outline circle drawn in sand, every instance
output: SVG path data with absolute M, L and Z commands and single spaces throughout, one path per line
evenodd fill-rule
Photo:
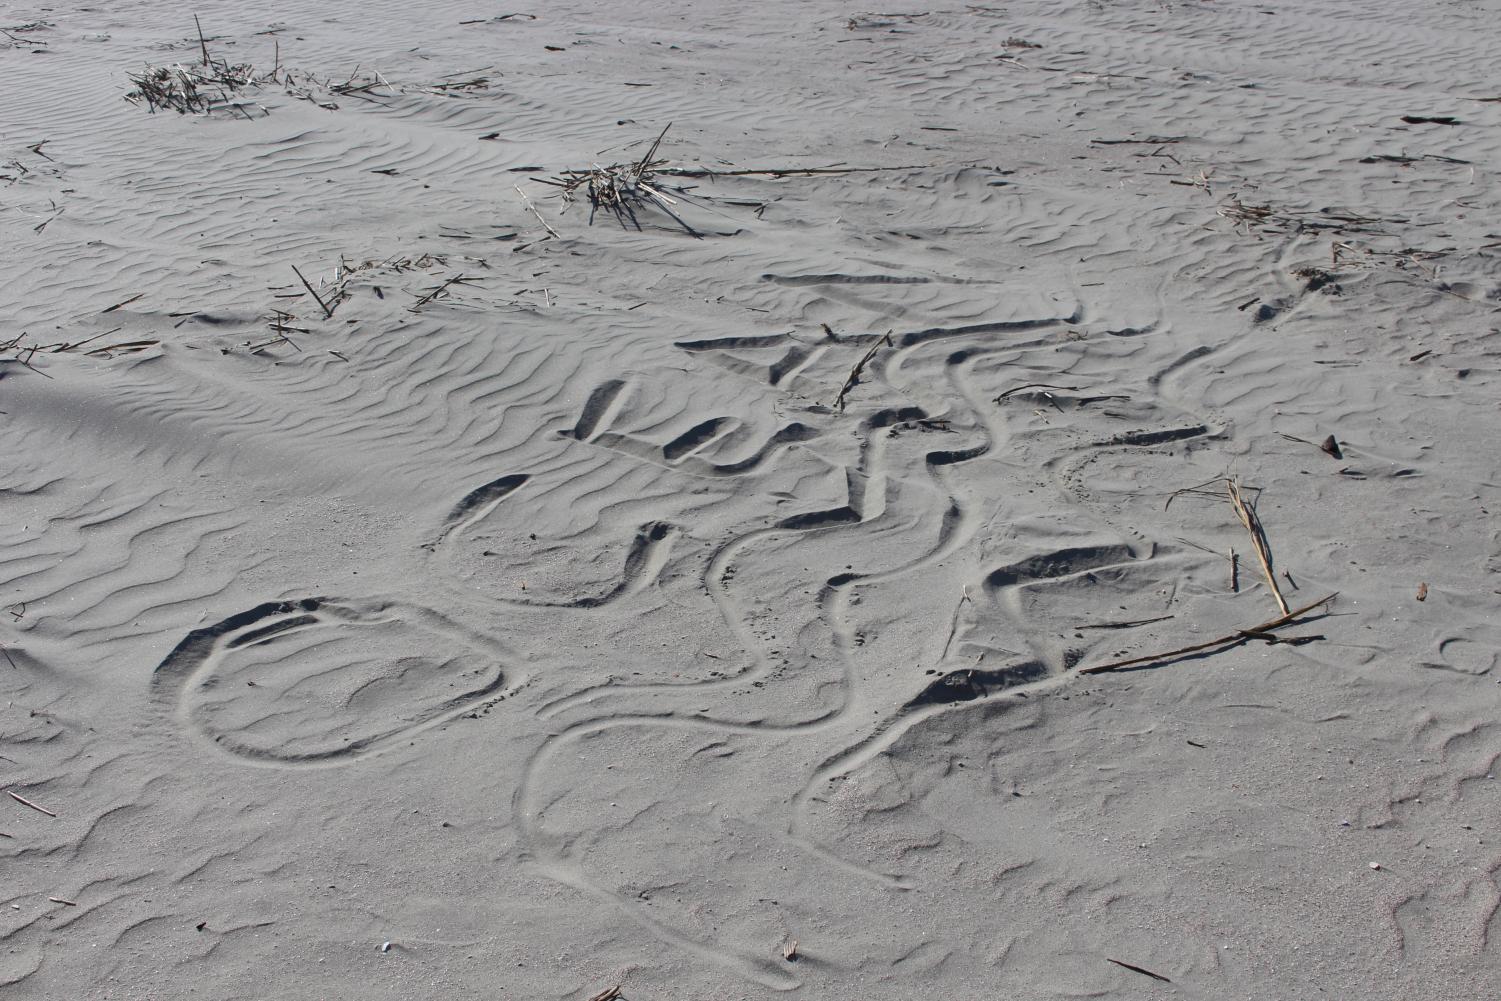
M 1496 668 L 1498 656 L 1494 648 L 1466 639 L 1453 637 L 1443 640 L 1439 646 L 1439 656 L 1441 663 L 1434 666 L 1460 673 L 1476 676 L 1486 675 Z
M 161 697 L 174 699 L 183 721 L 223 750 L 240 757 L 284 764 L 332 763 L 353 758 L 484 702 L 505 697 L 508 677 L 498 662 L 493 642 L 431 610 L 388 600 L 351 601 L 312 597 L 264 604 L 189 634 L 157 667 L 152 685 Z

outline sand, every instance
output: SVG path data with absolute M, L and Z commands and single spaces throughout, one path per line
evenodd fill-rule
M 1501 381 L 1501 3 L 1481 0 L 941 4 L 874 14 L 836 3 L 270 3 L 7 6 L 0 38 L 0 605 L 0 991 L 7 999 L 286 998 L 464 999 L 1001 998 L 1491 999 L 1501 994 L 1501 758 L 1497 388 Z M 666 127 L 657 157 L 670 167 L 839 173 L 655 174 L 630 226 L 538 181 L 637 159 Z M 126 102 L 131 73 L 202 62 L 203 51 L 262 76 L 189 115 Z M 1225 480 L 1253 504 L 1290 607 L 1338 596 L 1271 634 L 1237 634 L 1280 613 Z M 1088 669 L 1229 636 L 1236 642 L 1103 674 Z

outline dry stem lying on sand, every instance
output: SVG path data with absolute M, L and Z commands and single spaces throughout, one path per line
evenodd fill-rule
M 1338 596 L 1336 591 L 1316 601 L 1292 610 L 1285 614 L 1257 625 L 1235 631 L 1215 639 L 1153 654 L 1109 662 L 1080 669 L 1078 673 L 1082 675 L 1102 673 L 1174 659 L 1198 652 L 1225 649 L 1241 645 L 1253 639 L 1278 640 L 1272 631 L 1291 622 L 1332 601 Z
M 1191 654 L 1233 648 L 1256 638 L 1272 642 L 1298 642 L 1320 637 L 1304 637 L 1299 640 L 1281 640 L 1273 631 L 1334 600 L 1339 592 L 1332 593 L 1312 603 L 1293 609 L 1289 607 L 1276 581 L 1269 542 L 1253 505 L 1244 498 L 1238 480 L 1227 476 L 1223 481 L 1229 501 L 1239 520 L 1250 536 L 1254 550 L 1275 601 L 1281 613 L 1278 617 L 1260 624 L 1235 631 L 1214 639 L 1158 653 L 1118 660 L 1080 669 L 1078 674 L 1096 674 L 1175 659 Z M 1186 493 L 1203 493 L 1205 484 L 1173 492 L 1169 497 L 1168 505 L 1175 496 Z M 1235 558 L 1232 550 L 1232 588 L 1234 588 Z

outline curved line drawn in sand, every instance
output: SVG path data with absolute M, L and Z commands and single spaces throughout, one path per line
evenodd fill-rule
M 957 352 L 945 347 L 944 368 L 983 441 L 926 452 L 926 479 L 938 501 L 934 508 L 941 530 L 910 559 L 882 570 L 832 573 L 820 590 L 813 615 L 840 654 L 839 701 L 832 709 L 794 723 L 755 723 L 669 708 L 648 712 L 634 708 L 644 696 L 704 697 L 717 690 L 743 692 L 773 680 L 778 673 L 729 593 L 738 559 L 757 545 L 790 534 L 807 537 L 867 530 L 886 519 L 894 486 L 884 456 L 887 440 L 902 432 L 957 423 L 950 395 L 937 423 L 922 406 L 879 409 L 854 422 L 859 454 L 845 469 L 850 499 L 844 507 L 796 515 L 737 535 L 712 552 L 702 580 L 726 624 L 754 659 L 744 672 L 706 682 L 679 684 L 606 683 L 551 702 L 540 710 L 549 719 L 588 713 L 543 744 L 529 761 L 513 804 L 516 819 L 537 865 L 552 878 L 606 900 L 658 937 L 771 989 L 792 989 L 800 984 L 785 968 L 758 954 L 695 938 L 647 913 L 639 902 L 587 877 L 572 836 L 543 829 L 550 802 L 544 776 L 549 760 L 565 746 L 621 728 L 687 729 L 750 737 L 837 737 L 837 747 L 788 799 L 783 840 L 842 872 L 897 891 L 914 888 L 910 878 L 852 861 L 811 835 L 807 815 L 816 791 L 835 776 L 850 773 L 892 744 L 914 724 L 962 702 L 1044 690 L 1070 682 L 1076 657 L 1017 658 L 1002 667 L 954 670 L 932 682 L 901 706 L 874 707 L 858 666 L 859 631 L 848 621 L 853 598 L 860 587 L 899 579 L 951 555 L 973 537 L 979 526 L 961 491 L 946 482 L 955 467 L 990 454 L 1005 437 L 992 412 L 965 381 L 975 361 L 1011 349 L 990 343 Z M 1155 548 L 1113 544 L 1040 553 L 990 572 L 977 586 L 977 592 L 1010 592 L 1146 564 L 1156 556 Z M 785 389 L 785 373 L 818 357 L 785 335 L 678 344 L 687 352 L 719 354 L 713 361 L 746 377 Z M 1006 332 L 1057 329 L 1059 319 L 932 329 L 904 335 L 873 377 L 887 383 L 915 353 L 947 341 Z M 600 444 L 606 412 L 613 418 L 622 383 L 597 389 L 571 437 Z M 1194 434 L 1145 432 L 1129 442 L 1101 441 L 1090 447 L 1127 443 L 1142 448 L 1178 443 L 1208 430 L 1195 428 Z M 631 447 L 618 449 L 648 462 L 661 463 L 672 449 L 629 438 Z M 711 437 L 727 418 L 700 423 L 691 433 Z M 765 351 L 778 355 L 768 366 L 747 361 L 744 354 Z M 612 436 L 607 442 L 618 447 L 627 436 Z
M 528 860 L 549 877 L 603 900 L 660 940 L 769 989 L 794 990 L 802 981 L 770 958 L 695 935 L 644 910 L 637 901 L 588 876 L 572 835 L 544 827 L 552 796 L 547 764 L 577 742 L 628 728 L 741 737 L 819 739 L 818 765 L 786 799 L 780 838 L 810 857 L 878 887 L 899 892 L 915 887 L 910 877 L 855 861 L 819 840 L 809 820 L 818 787 L 869 762 L 918 722 L 962 703 L 1046 690 L 1071 681 L 1075 655 L 1041 649 L 941 672 L 898 704 L 881 705 L 861 676 L 860 648 L 866 639 L 851 615 L 861 588 L 900 580 L 959 552 L 982 527 L 959 471 L 976 460 L 1005 461 L 997 450 L 1010 439 L 1005 413 L 977 383 L 977 366 L 1003 363 L 1028 344 L 995 342 L 1008 333 L 1048 336 L 1083 320 L 1078 308 L 1065 317 L 926 328 L 902 334 L 870 366 L 864 382 L 912 403 L 862 406 L 855 421 L 815 407 L 817 425 L 786 421 L 746 458 L 719 463 L 703 455 L 744 427 L 731 416 L 708 417 L 662 442 L 610 429 L 624 414 L 632 387 L 625 379 L 599 384 L 564 437 L 688 476 L 756 480 L 775 468 L 777 457 L 791 445 L 820 449 L 832 431 L 858 446 L 842 467 L 848 495 L 845 504 L 746 527 L 709 551 L 699 580 L 749 664 L 709 680 L 674 683 L 605 682 L 553 700 L 536 711 L 562 724 L 528 759 L 511 804 Z M 516 691 L 522 682 L 504 669 L 505 652 L 494 639 L 434 611 L 390 600 L 301 599 L 266 603 L 189 634 L 159 666 L 152 685 L 192 730 L 226 752 L 255 764 L 342 764 Z M 686 701 L 774 692 L 797 674 L 770 653 L 732 592 L 739 564 L 761 546 L 892 529 L 901 524 L 907 551 L 890 567 L 855 570 L 832 566 L 800 616 L 831 645 L 838 666 L 803 665 L 835 700 L 806 706 L 789 718 L 742 719 L 720 710 L 688 709 Z M 973 582 L 973 593 L 1006 622 L 1025 622 L 1024 594 L 1091 575 L 1129 572 L 1154 561 L 1157 548 L 1119 541 L 1033 552 L 992 569 Z M 810 347 L 789 335 L 679 343 L 679 349 L 786 392 L 795 381 L 830 385 L 856 338 L 833 338 Z M 558 599 L 486 596 L 494 606 L 552 610 L 565 617 L 598 609 L 657 585 L 684 528 L 658 520 L 638 527 L 616 581 L 592 593 Z M 533 480 L 528 474 L 507 474 L 474 488 L 453 506 L 424 549 L 434 557 L 438 576 L 453 576 L 456 547 Z M 1083 451 L 1180 445 L 1210 431 L 1203 424 L 1127 432 L 1078 445 Z M 890 469 L 887 453 L 903 435 L 957 434 L 953 445 L 923 449 L 917 476 Z M 1103 389 L 1078 398 L 1078 409 L 1119 397 Z M 953 661 L 958 618 L 941 659 Z M 767 350 L 777 356 L 767 365 L 743 357 Z M 934 365 L 948 387 L 931 384 Z
M 505 700 L 525 682 L 504 667 L 506 654 L 495 641 L 432 610 L 392 600 L 308 597 L 262 604 L 189 633 L 158 666 L 151 681 L 156 697 L 173 705 L 180 722 L 224 753 L 256 763 L 287 766 L 341 764 L 380 750 L 388 744 L 469 711 Z

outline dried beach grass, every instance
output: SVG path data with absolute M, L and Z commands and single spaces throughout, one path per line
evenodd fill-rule
M 196 14 L 194 18 L 202 61 L 192 65 L 148 66 L 144 72 L 128 75 L 134 88 L 126 94 L 126 100 L 138 104 L 144 102 L 153 114 L 159 109 L 173 110 L 181 114 L 210 114 L 217 110 L 236 110 L 250 117 L 238 95 L 243 91 L 256 87 L 273 76 L 260 76 L 251 64 L 234 64 L 211 55 Z
M 558 188 L 565 209 L 583 196 L 590 204 L 590 225 L 600 210 L 612 214 L 622 227 L 642 229 L 637 210 L 650 205 L 661 209 L 687 231 L 697 236 L 696 232 L 675 210 L 678 201 L 664 193 L 664 186 L 657 175 L 669 162 L 657 156 L 661 143 L 672 123 L 668 123 L 639 160 L 603 166 L 597 163 L 585 169 L 566 170 L 556 177 L 533 179 Z M 681 196 L 682 189 L 670 189 Z
M 124 97 L 133 104 L 145 104 L 153 114 L 160 109 L 186 114 L 238 113 L 250 119 L 252 107 L 261 118 L 269 114 L 269 110 L 250 99 L 250 95 L 269 85 L 280 85 L 288 96 L 307 101 L 328 110 L 339 110 L 335 97 L 370 100 L 381 98 L 396 90 L 379 71 L 364 71 L 358 65 L 345 80 L 321 79 L 312 74 L 282 67 L 278 43 L 271 71 L 261 72 L 249 63 L 233 64 L 212 54 L 195 15 L 200 56 L 198 63 L 148 66 L 143 72 L 128 74 L 132 88 Z M 431 93 L 465 93 L 489 84 L 488 77 L 475 77 L 463 80 L 441 81 L 426 90 Z

